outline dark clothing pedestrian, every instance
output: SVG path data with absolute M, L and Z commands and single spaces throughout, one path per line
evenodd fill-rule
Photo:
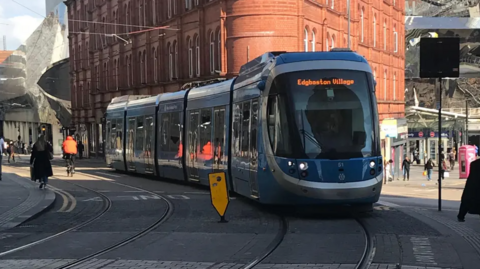
M 461 203 L 457 217 L 459 221 L 463 222 L 467 213 L 480 215 L 480 194 L 479 196 L 480 190 L 480 160 L 474 160 L 470 165 L 470 172 L 468 177 L 466 183 L 461 199 Z
M 406 159 L 404 159 L 402 163 L 403 177 L 404 182 L 406 177 L 408 181 L 409 179 L 410 165 L 412 162 L 410 160 Z
M 44 137 L 40 137 L 38 141 L 34 144 L 30 160 L 30 164 L 33 164 L 34 178 L 40 180 L 40 188 L 45 187 L 48 182 L 48 177 L 53 176 L 52 166 L 50 162 L 51 154 L 53 153 L 53 149 L 51 145 L 45 141 Z

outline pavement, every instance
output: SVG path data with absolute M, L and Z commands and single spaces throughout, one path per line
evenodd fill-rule
M 113 172 L 99 160 L 77 160 L 77 174 L 72 178 L 66 177 L 61 158 L 53 161 L 55 177 L 51 181 L 52 186 L 75 197 L 77 204 L 72 213 L 77 212 L 76 219 L 87 211 L 94 213 L 101 209 L 101 200 L 92 193 L 86 196 L 86 192 L 71 186 L 70 182 L 90 188 L 107 195 L 112 202 L 112 209 L 99 221 L 63 237 L 7 257 L 1 257 L 0 269 L 18 269 L 55 268 L 119 240 L 149 225 L 164 207 L 159 197 L 116 184 L 125 184 L 148 190 L 171 200 L 174 209 L 173 214 L 167 221 L 146 236 L 74 268 L 137 269 L 164 268 L 174 269 L 185 268 L 197 269 L 214 268 L 242 268 L 271 242 L 279 228 L 279 218 L 262 208 L 239 197 L 232 197 L 227 214 L 228 224 L 217 224 L 218 216 L 211 206 L 208 189 Z M 422 175 L 423 167 L 412 167 L 412 175 L 409 181 L 397 180 L 384 185 L 380 202 L 374 208 L 374 212 L 363 217 L 366 227 L 374 238 L 376 250 L 370 269 L 396 269 L 398 263 L 402 269 L 478 269 L 480 262 L 480 224 L 478 216 L 468 215 L 465 223 L 456 222 L 456 213 L 465 180 L 460 180 L 454 171 L 442 183 L 444 198 L 441 212 L 436 209 L 438 186 L 433 182 L 427 182 Z M 361 228 L 352 218 L 336 218 L 321 216 L 310 218 L 291 217 L 286 236 L 281 245 L 256 268 L 293 268 L 351 269 L 362 254 L 364 241 Z M 41 223 L 51 223 L 66 215 L 45 213 L 23 227 L 10 229 L 10 233 L 0 233 L 0 245 L 4 245 L 2 235 L 18 234 L 35 231 L 50 232 L 50 227 L 44 227 Z M 16 172 L 20 174 L 22 161 L 18 161 Z
M 6 161 L 4 157 L 2 179 L 0 182 L 0 231 L 17 226 L 49 209 L 49 208 L 55 201 L 56 197 L 53 191 L 46 189 L 42 190 L 38 188 L 38 185 L 33 182 L 28 178 L 20 176 L 14 173 L 5 165 Z

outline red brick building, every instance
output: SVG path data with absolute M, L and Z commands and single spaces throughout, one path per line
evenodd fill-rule
M 101 123 L 105 109 L 113 97 L 129 94 L 154 94 L 176 91 L 185 83 L 194 80 L 236 75 L 242 65 L 267 51 L 326 51 L 332 47 L 347 47 L 347 8 L 345 0 L 165 0 L 68 0 L 72 83 L 72 105 L 73 121 L 89 152 L 101 155 L 102 127 Z M 404 1 L 394 0 L 351 0 L 351 47 L 369 60 L 377 78 L 377 95 L 381 117 L 404 117 Z

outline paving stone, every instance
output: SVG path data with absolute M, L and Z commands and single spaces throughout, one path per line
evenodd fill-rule
M 56 198 L 54 192 L 48 189 L 40 190 L 36 184 L 30 180 L 8 172 L 10 168 L 4 167 L 2 178 L 3 179 L 0 183 L 0 203 L 4 209 L 10 208 L 9 209 L 0 211 L 0 231 L 14 227 L 24 222 L 38 214 L 48 209 L 52 205 Z

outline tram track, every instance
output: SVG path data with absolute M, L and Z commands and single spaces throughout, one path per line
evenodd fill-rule
M 112 251 L 128 244 L 144 236 L 150 232 L 158 228 L 162 224 L 169 219 L 173 212 L 173 204 L 166 197 L 148 190 L 122 183 L 104 180 L 103 181 L 134 190 L 143 192 L 160 197 L 160 198 L 166 205 L 165 209 L 157 220 L 147 227 L 131 236 L 121 240 L 120 241 L 95 252 L 80 258 L 78 258 L 68 263 L 54 268 L 55 269 L 66 269 L 81 266 L 86 263 L 97 257 Z M 52 240 L 70 232 L 76 231 L 89 225 L 100 219 L 108 213 L 112 207 L 112 201 L 105 195 L 99 191 L 66 180 L 65 182 L 88 191 L 90 191 L 98 195 L 102 200 L 104 204 L 104 207 L 101 212 L 97 214 L 93 217 L 79 224 L 47 237 L 0 253 L 0 258 L 41 244 Z M 24 170 L 22 166 L 17 168 Z M 57 179 L 59 178 L 53 177 L 51 179 Z M 77 173 L 78 174 L 85 174 L 83 173 Z

